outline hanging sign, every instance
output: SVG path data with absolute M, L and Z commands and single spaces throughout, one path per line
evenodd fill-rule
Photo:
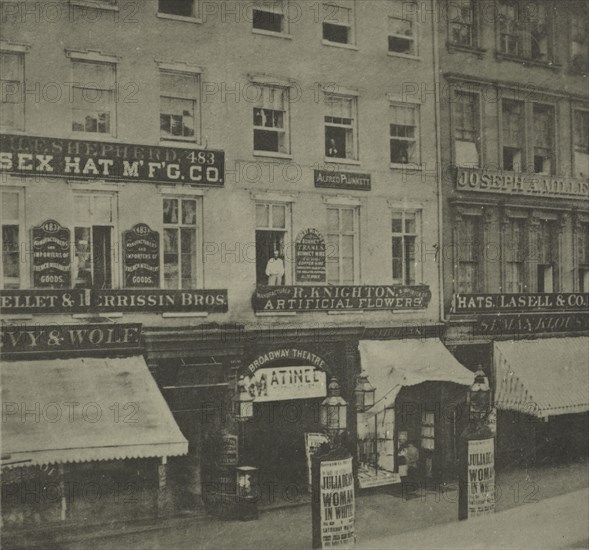
M 295 251 L 295 274 L 296 282 L 303 282 L 324 283 L 326 280 L 326 247 L 324 238 L 316 229 L 310 228 L 299 233 L 296 240 Z
M 480 440 L 468 440 L 467 445 L 468 450 L 467 477 L 467 506 L 468 518 L 489 514 L 495 512 L 495 484 L 494 461 L 494 438 Z
M 141 223 L 135 225 L 132 229 L 123 233 L 123 249 L 124 271 L 125 287 L 130 288 L 143 288 L 158 287 L 160 283 L 160 248 L 159 233 L 151 230 L 147 224 Z
M 32 266 L 33 274 L 33 287 L 38 288 L 69 288 L 71 284 L 71 253 L 70 230 L 61 226 L 56 220 L 47 220 L 32 230 L 33 250 Z
M 311 365 L 289 366 L 257 369 L 251 377 L 245 378 L 249 391 L 256 402 L 261 402 L 326 397 L 326 373 Z

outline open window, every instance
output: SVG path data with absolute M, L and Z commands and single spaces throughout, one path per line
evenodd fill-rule
M 479 120 L 479 98 L 478 94 L 461 91 L 456 91 L 453 100 L 453 136 L 455 163 L 458 166 L 469 167 L 479 167 L 481 160 L 480 150 L 481 140 L 481 134 Z
M 256 203 L 256 281 L 258 285 L 282 286 L 287 276 L 285 265 L 285 250 L 288 222 L 288 205 L 280 203 Z
M 356 97 L 330 94 L 325 94 L 325 114 L 324 118 L 325 130 L 325 157 L 356 160 L 357 156 L 356 151 L 356 140 L 357 124 L 355 115 L 357 108 Z
M 524 129 L 525 125 L 524 118 L 524 103 L 518 101 L 502 100 L 502 119 L 503 147 L 502 151 L 503 157 L 503 169 L 508 171 L 521 172 L 523 165 L 523 153 L 525 145 L 524 136 Z
M 417 49 L 416 32 L 416 24 L 413 16 L 407 16 L 403 17 L 388 17 L 389 28 L 388 35 L 388 49 L 389 53 L 408 55 L 414 56 L 418 55 Z
M 290 150 L 288 121 L 288 92 L 286 88 L 270 86 L 260 86 L 260 92 L 253 110 L 254 145 L 254 151 L 274 152 L 288 154 Z
M 158 13 L 163 14 L 184 17 L 194 18 L 198 17 L 199 0 L 158 0 Z
M 277 33 L 287 33 L 287 22 L 285 16 L 286 0 L 256 0 L 253 2 L 252 17 L 253 29 Z
M 323 27 L 323 41 L 339 44 L 354 44 L 354 39 L 353 24 L 354 16 L 352 8 L 352 3 L 345 5 L 341 3 L 334 2 L 332 3 L 322 3 Z

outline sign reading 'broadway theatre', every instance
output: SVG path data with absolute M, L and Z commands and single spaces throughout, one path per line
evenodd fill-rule
M 428 286 L 384 286 L 296 286 L 274 287 L 258 287 L 254 294 L 252 299 L 254 310 L 258 312 L 271 311 L 290 311 L 294 312 L 350 310 L 386 310 L 423 309 L 427 307 L 431 298 L 431 292 Z
M 218 187 L 224 185 L 224 152 L 216 150 L 186 149 L 156 146 L 74 140 L 45 137 L 35 137 L 12 135 L 0 135 L 0 171 L 26 176 L 65 177 L 69 179 L 97 179 L 109 181 L 138 181 L 158 183 L 180 183 Z

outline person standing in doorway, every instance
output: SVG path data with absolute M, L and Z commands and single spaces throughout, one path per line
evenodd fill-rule
M 266 269 L 266 274 L 268 278 L 268 286 L 280 286 L 282 283 L 282 278 L 285 272 L 284 264 L 283 260 L 279 256 L 279 251 L 275 248 L 273 256 L 268 261 Z

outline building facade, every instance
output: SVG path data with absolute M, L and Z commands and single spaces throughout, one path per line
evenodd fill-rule
M 66 372 L 82 359 L 103 370 L 95 398 L 104 412 L 136 401 L 110 403 L 115 395 L 124 395 L 124 371 L 138 370 L 128 389 L 150 384 L 147 366 L 168 408 L 154 395 L 146 408 L 161 411 L 153 433 L 140 408 L 137 431 L 126 434 L 146 451 L 96 455 L 84 451 L 85 416 L 71 435 L 80 452 L 50 457 L 55 441 L 50 438 L 37 450 L 18 427 L 29 418 L 20 405 L 12 413 L 14 445 L 2 463 L 14 473 L 10 493 L 18 495 L 3 507 L 5 525 L 20 527 L 45 521 L 21 500 L 18 485 L 27 475 L 36 480 L 51 464 L 59 464 L 59 496 L 49 519 L 74 521 L 99 516 L 89 500 L 66 488 L 101 459 L 114 497 L 129 468 L 142 480 L 125 488 L 147 496 L 139 515 L 203 507 L 208 489 L 218 493 L 235 465 L 256 466 L 267 488 L 281 482 L 307 488 L 306 434 L 321 432 L 317 412 L 331 378 L 337 377 L 345 401 L 353 451 L 369 485 L 401 480 L 396 455 L 407 440 L 421 441 L 424 476 L 438 477 L 452 465 L 455 433 L 433 410 L 420 408 L 398 420 L 374 421 L 394 406 L 394 400 L 367 418 L 356 415 L 354 389 L 362 367 L 378 376 L 397 353 L 402 367 L 428 342 L 426 358 L 442 352 L 450 374 L 426 370 L 409 385 L 441 381 L 451 385 L 431 388 L 431 401 L 461 402 L 470 373 L 458 365 L 441 344 L 440 190 L 437 157 L 437 103 L 414 94 L 416 83 L 434 88 L 437 41 L 430 2 L 250 2 L 67 0 L 61 2 L 3 3 L 1 154 L 3 219 L 2 280 L 3 351 L 22 387 L 28 387 L 15 362 L 65 361 Z M 241 376 L 254 400 L 254 419 L 242 427 L 228 414 Z M 50 372 L 38 406 L 66 401 Z M 105 446 L 125 422 L 114 421 L 97 431 Z M 360 341 L 386 341 L 384 357 L 366 347 L 361 361 Z M 377 391 L 388 395 L 392 381 L 385 375 Z M 7 401 L 24 404 L 29 398 L 16 393 Z M 116 507 L 103 506 L 107 515 L 118 516 Z
M 444 295 L 449 324 L 446 343 L 460 361 L 470 367 L 480 363 L 493 381 L 498 412 L 497 443 L 498 458 L 502 464 L 529 463 L 536 448 L 539 461 L 556 455 L 557 448 L 573 455 L 586 421 L 586 397 L 575 396 L 575 387 L 586 386 L 588 288 L 589 125 L 587 10 L 583 2 L 498 2 L 477 1 L 445 2 L 439 22 L 441 85 L 441 151 L 444 188 Z M 553 364 L 549 350 L 558 349 L 563 361 Z

